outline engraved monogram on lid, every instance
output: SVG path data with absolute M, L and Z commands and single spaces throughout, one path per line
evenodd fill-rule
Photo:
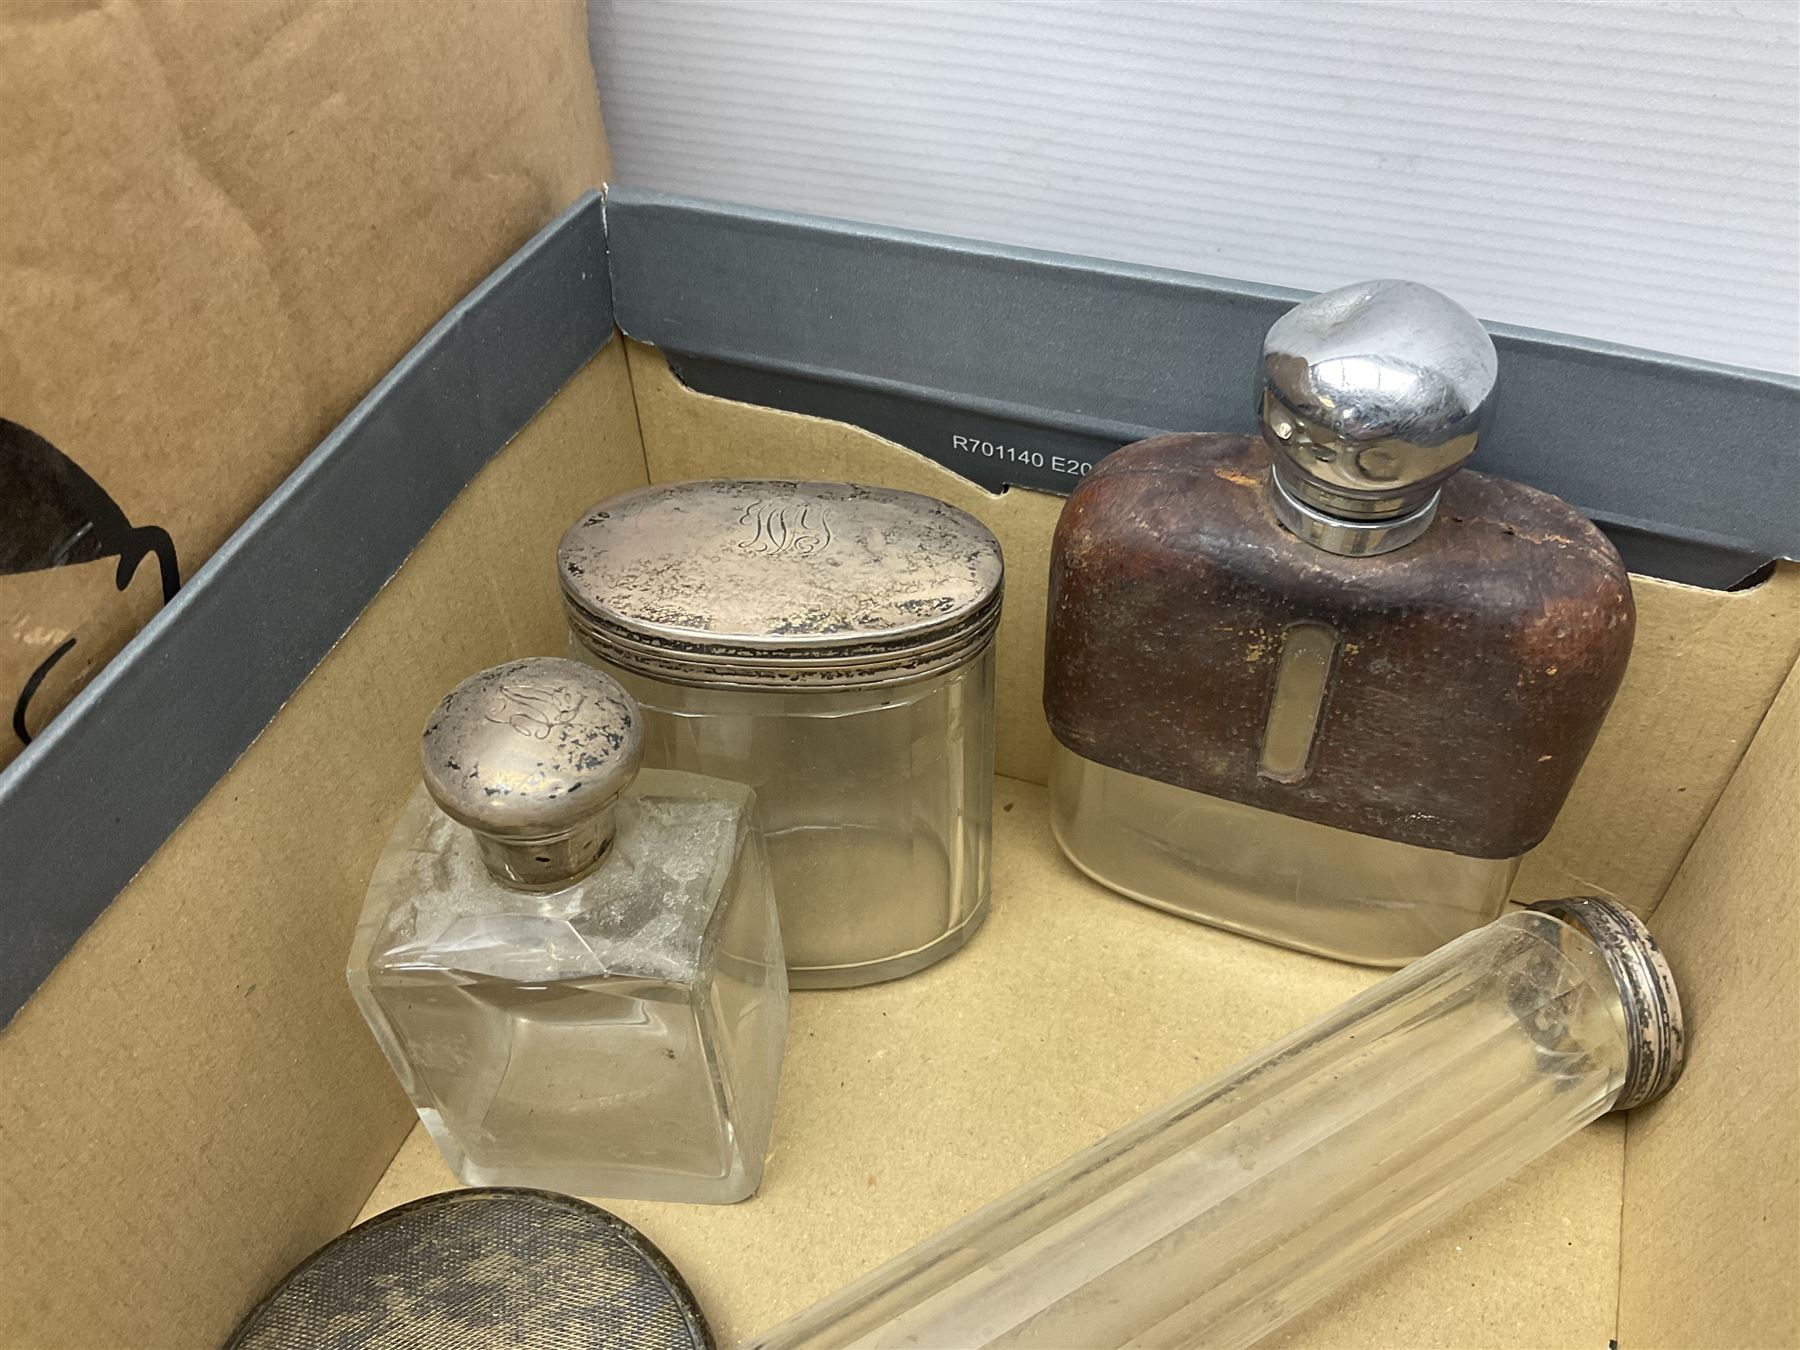
M 611 807 L 636 775 L 643 756 L 643 733 L 636 703 L 613 678 L 585 664 L 561 658 L 526 658 L 486 670 L 464 680 L 441 701 L 428 721 L 421 742 L 421 778 L 443 813 L 476 833 L 491 871 L 510 884 L 532 888 L 563 884 L 590 869 L 603 854 L 611 836 Z
M 567 686 L 548 685 L 528 678 L 517 678 L 499 683 L 484 710 L 487 720 L 509 726 L 515 732 L 536 740 L 547 740 L 553 731 L 572 723 L 586 701 L 585 695 Z
M 782 556 L 809 557 L 822 551 L 831 543 L 832 535 L 827 514 L 821 504 L 809 502 L 767 502 L 757 501 L 746 507 L 739 522 L 749 528 L 748 535 L 737 543 L 739 551 L 764 556 Z
M 844 483 L 766 480 L 707 480 L 647 487 L 600 503 L 564 533 L 557 560 L 571 628 L 594 655 L 631 672 L 674 683 L 751 688 L 854 687 L 902 682 L 954 666 L 990 642 L 999 618 L 1003 570 L 1000 546 L 984 525 L 952 506 L 917 493 Z

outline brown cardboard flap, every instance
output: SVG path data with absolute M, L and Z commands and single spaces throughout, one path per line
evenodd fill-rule
M 1655 929 L 1676 974 L 1689 1035 L 1687 1069 L 1670 1096 L 1631 1115 L 1628 1128 L 1619 1342 L 1630 1349 L 1779 1347 L 1800 1345 L 1800 773 L 1800 671 L 1788 681 L 1657 911 Z
M 1764 583 L 1743 593 L 1714 592 L 1641 577 L 1632 578 L 1638 617 L 1634 652 L 1611 712 L 1549 838 L 1524 861 L 1512 895 L 1522 901 L 1587 891 L 1611 894 L 1646 912 L 1655 907 L 1800 650 L 1800 565 L 1784 564 Z M 1041 709 L 1045 596 L 1049 545 L 1062 500 L 1019 488 L 993 495 L 906 449 L 846 424 L 709 398 L 679 384 L 658 351 L 633 343 L 627 345 L 653 481 L 738 473 L 855 479 L 933 494 L 977 515 L 1000 537 L 1007 561 L 1006 610 L 999 636 L 999 763 L 1003 773 L 1033 782 L 1046 781 L 1050 738 Z
M 82 518 L 92 526 L 77 548 L 132 549 L 133 531 L 166 530 L 185 579 L 439 316 L 582 190 L 602 181 L 607 165 L 578 0 L 518 7 L 464 2 L 437 5 L 428 23 L 410 5 L 0 5 L 0 313 L 0 416 L 40 437 L 96 484 L 100 503 L 72 503 L 67 482 L 33 493 L 51 471 L 0 440 L 0 528 L 21 572 L 0 576 L 0 766 L 20 750 L 12 716 L 35 671 L 43 676 L 21 717 L 33 736 L 164 600 L 154 561 L 113 582 L 94 562 L 100 585 L 61 585 L 55 559 Z
M 520 653 L 561 651 L 564 627 L 550 562 L 563 525 L 593 499 L 643 483 L 644 467 L 622 348 L 608 346 L 476 479 L 256 743 L 95 924 L 0 1037 L 0 1269 L 0 1346 L 215 1345 L 252 1300 L 289 1266 L 349 1223 L 414 1117 L 349 999 L 342 974 L 355 914 L 376 853 L 417 773 L 417 735 L 432 704 L 464 674 Z

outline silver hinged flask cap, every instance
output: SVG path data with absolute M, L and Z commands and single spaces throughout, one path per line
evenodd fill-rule
M 442 700 L 428 720 L 421 742 L 422 777 L 427 790 L 447 816 L 476 833 L 488 869 L 503 883 L 527 889 L 552 889 L 584 876 L 602 858 L 613 835 L 613 804 L 639 771 L 643 750 L 641 716 L 636 703 L 614 679 L 588 665 L 568 659 L 540 657 L 512 661 L 468 677 Z
M 981 652 L 993 638 L 1000 614 L 1003 568 L 999 542 L 978 520 L 953 506 L 921 494 L 840 482 L 716 479 L 658 485 L 629 492 L 595 505 L 565 532 L 557 554 L 565 607 L 573 631 L 590 652 L 615 666 L 658 681 L 696 686 L 795 690 L 893 685 L 956 667 Z
M 1273 458 L 1272 497 L 1277 516 L 1294 534 L 1327 551 L 1354 556 L 1385 553 L 1418 539 L 1434 518 L 1441 486 L 1471 455 L 1490 411 L 1497 377 L 1497 355 L 1491 337 L 1475 317 L 1436 290 L 1408 281 L 1382 280 L 1348 286 L 1307 299 L 1276 321 L 1264 339 L 1259 422 Z

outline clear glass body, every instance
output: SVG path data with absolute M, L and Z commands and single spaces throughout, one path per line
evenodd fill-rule
M 1506 1178 L 1608 1109 L 1625 1081 L 1628 1042 L 1618 988 L 1601 955 L 1578 929 L 1543 913 L 1511 913 L 1381 982 L 1318 1021 L 999 1200 L 754 1342 L 762 1350 L 808 1347 L 1205 1347 L 1216 1350 L 1248 1346 L 1387 1253 Z
M 905 976 L 947 956 L 967 942 L 986 915 L 990 887 L 994 751 L 994 650 L 991 643 L 964 665 L 913 682 L 877 688 L 760 690 L 678 685 L 642 677 L 599 659 L 572 635 L 568 652 L 609 672 L 639 701 L 645 719 L 645 763 L 746 783 L 755 789 L 793 987 L 849 987 Z
M 352 992 L 398 1078 L 452 1169 L 467 1184 L 539 1187 L 592 1196 L 726 1203 L 752 1195 L 763 1176 L 785 1036 L 787 987 L 773 899 L 749 789 L 693 775 L 643 771 L 614 806 L 616 834 L 600 865 L 573 884 L 549 892 L 503 886 L 486 870 L 474 834 L 445 817 L 421 788 L 409 801 L 377 865 L 354 941 L 348 972 Z
M 1483 859 L 1366 836 L 1237 803 L 1101 765 L 1053 742 L 1050 791 L 1053 830 L 1063 851 L 1083 871 L 1114 890 L 1167 911 L 1293 948 L 1369 965 L 1399 966 L 1500 915 L 1520 859 Z

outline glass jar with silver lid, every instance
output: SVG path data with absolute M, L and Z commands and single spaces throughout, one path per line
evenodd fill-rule
M 650 486 L 599 503 L 568 529 L 559 548 L 559 574 L 571 630 L 570 652 L 618 677 L 645 710 L 646 763 L 747 783 L 757 791 L 793 986 L 846 987 L 906 976 L 958 950 L 984 919 L 989 893 L 994 724 L 994 636 L 1001 608 L 1003 565 L 998 541 L 972 516 L 922 494 L 845 483 L 756 480 L 709 480 Z
M 421 783 L 399 817 L 369 884 L 347 971 L 353 998 L 443 1157 L 466 1185 L 543 1187 L 578 1194 L 700 1203 L 736 1203 L 758 1189 L 771 1133 L 786 1030 L 787 986 L 776 913 L 751 792 L 741 784 L 641 767 L 643 715 L 618 683 L 587 663 L 533 656 L 464 679 L 432 712 L 420 742 Z

